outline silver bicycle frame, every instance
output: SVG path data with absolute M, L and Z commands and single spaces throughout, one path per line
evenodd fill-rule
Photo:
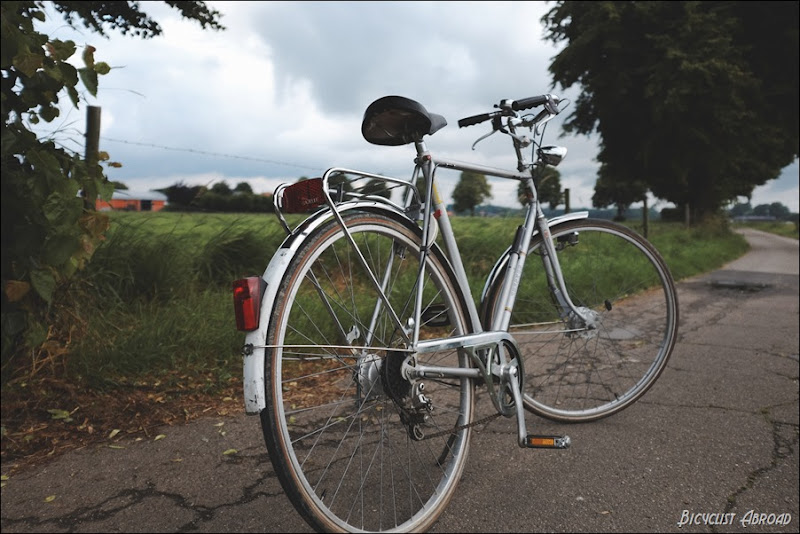
M 534 230 L 537 225 L 543 237 L 543 249 L 542 258 L 548 281 L 565 313 L 569 311 L 584 319 L 584 312 L 575 306 L 569 298 L 554 245 L 550 236 L 549 225 L 538 200 L 538 195 L 529 171 L 513 172 L 485 166 L 442 159 L 433 160 L 422 141 L 416 145 L 418 155 L 417 164 L 425 178 L 426 188 L 426 208 L 423 214 L 423 240 L 421 270 L 425 264 L 424 260 L 431 245 L 431 233 L 429 229 L 434 217 L 441 231 L 444 248 L 450 260 L 460 289 L 465 295 L 472 296 L 458 246 L 450 222 L 446 207 L 435 186 L 435 172 L 439 168 L 473 172 L 495 177 L 525 181 L 532 194 L 523 223 L 513 244 L 498 305 L 503 312 L 495 316 L 493 324 L 489 326 L 489 332 L 496 332 L 496 342 L 501 342 L 510 323 L 511 315 Z M 473 344 L 485 342 L 485 336 L 481 336 L 483 330 L 474 299 L 468 298 L 466 303 L 470 317 L 475 329 L 474 339 L 469 335 L 461 337 L 459 347 L 468 347 Z M 418 335 L 422 302 L 422 289 L 418 285 L 414 321 L 414 347 L 419 343 Z M 438 342 L 426 342 L 426 351 L 453 348 L 451 339 Z
M 419 330 L 421 322 L 423 291 L 422 284 L 417 284 L 414 310 L 411 324 L 405 325 L 390 306 L 385 292 L 387 281 L 377 279 L 355 242 L 329 193 L 328 178 L 343 169 L 330 169 L 323 175 L 324 191 L 334 216 L 341 226 L 359 261 L 367 273 L 378 295 L 369 332 L 373 331 L 381 307 L 386 306 L 391 320 L 406 339 L 412 352 L 421 350 L 425 352 L 457 348 L 473 349 L 513 341 L 506 332 L 511 316 L 532 236 L 537 225 L 543 237 L 542 259 L 549 284 L 565 314 L 571 312 L 584 319 L 584 313 L 570 301 L 550 234 L 548 222 L 541 208 L 529 169 L 513 172 L 486 166 L 442 159 L 434 160 L 421 140 L 415 144 L 417 152 L 416 166 L 405 201 L 406 207 L 416 188 L 413 184 L 421 171 L 425 181 L 425 205 L 422 210 L 422 244 L 418 280 L 422 279 L 429 251 L 434 241 L 433 224 L 437 225 L 441 233 L 445 251 L 453 269 L 460 291 L 471 298 L 465 299 L 474 333 L 448 339 L 419 341 Z M 512 246 L 498 306 L 503 312 L 495 315 L 494 323 L 485 332 L 480 320 L 445 204 L 441 198 L 435 185 L 435 173 L 440 168 L 472 172 L 495 177 L 525 181 L 532 195 L 525 217 Z M 366 177 L 390 178 L 357 171 L 347 171 Z M 463 372 L 453 368 L 450 373 L 441 371 L 444 375 L 460 376 Z M 389 179 L 394 182 L 402 182 L 397 179 Z

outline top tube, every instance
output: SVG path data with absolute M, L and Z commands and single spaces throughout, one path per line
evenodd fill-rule
M 520 172 L 516 171 L 514 172 L 493 167 L 452 160 L 434 158 L 433 161 L 436 166 L 451 169 L 465 171 L 470 171 L 495 177 L 520 180 L 530 178 L 531 176 L 529 171 Z

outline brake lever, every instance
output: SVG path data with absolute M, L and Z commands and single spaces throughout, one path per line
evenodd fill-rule
M 473 150 L 475 150 L 475 148 L 478 143 L 494 134 L 498 130 L 494 129 L 493 130 L 477 139 L 473 144 L 471 148 Z
M 538 136 L 541 135 L 540 128 L 541 127 L 551 120 L 556 117 L 556 115 L 548 112 L 542 112 L 547 113 L 547 117 L 544 118 L 537 122 L 534 127 L 534 135 Z

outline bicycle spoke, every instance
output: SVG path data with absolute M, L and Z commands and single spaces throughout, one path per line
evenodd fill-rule
M 419 326 L 423 340 L 467 333 L 467 313 L 454 283 L 435 253 L 425 266 L 423 282 L 419 282 L 419 239 L 416 232 L 389 219 L 354 213 L 347 218 L 352 240 L 346 239 L 335 221 L 321 229 L 281 291 L 287 297 L 266 343 L 274 349 L 269 382 L 279 401 L 263 424 L 272 460 L 295 475 L 290 478 L 278 476 L 298 509 L 313 523 L 330 528 L 381 530 L 425 524 L 441 510 L 453 492 L 464 465 L 470 428 L 453 429 L 472 420 L 474 399 L 471 379 L 425 380 L 425 394 L 432 404 L 432 412 L 413 396 L 411 383 L 400 372 L 407 354 L 407 333 L 399 332 L 391 313 L 406 321 L 412 319 L 416 292 L 421 287 L 424 307 L 431 310 Z M 469 359 L 455 350 L 419 354 L 420 364 L 468 367 Z M 367 277 L 364 266 L 351 249 L 355 243 L 372 274 Z M 380 282 L 384 297 L 379 297 L 370 277 Z
M 564 312 L 555 304 L 538 262 L 527 262 L 508 330 L 514 334 L 525 362 L 525 406 L 537 414 L 561 421 L 587 421 L 607 416 L 629 406 L 649 388 L 663 369 L 674 343 L 677 326 L 677 303 L 674 287 L 668 271 L 652 247 L 631 231 L 609 222 L 578 220 L 553 229 L 553 239 L 558 240 L 560 236 L 575 236 L 574 241 L 564 245 L 557 254 L 571 301 L 592 319 L 584 326 L 570 311 L 567 319 L 557 319 Z M 537 251 L 542 242 L 537 237 L 528 256 L 542 259 Z M 493 289 L 494 299 L 500 289 Z

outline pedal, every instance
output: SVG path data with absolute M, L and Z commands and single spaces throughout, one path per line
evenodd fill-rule
M 530 448 L 564 449 L 570 448 L 571 443 L 571 439 L 567 436 L 538 435 L 528 434 L 525 439 L 524 443 L 525 447 Z
M 523 371 L 517 367 L 521 361 L 515 354 L 515 359 L 517 366 L 511 365 L 505 370 L 504 378 L 510 387 L 511 393 L 516 411 L 518 432 L 518 445 L 522 448 L 531 448 L 564 449 L 569 448 L 571 440 L 568 436 L 546 435 L 528 434 L 526 428 L 524 417 L 523 399 L 517 377 Z

